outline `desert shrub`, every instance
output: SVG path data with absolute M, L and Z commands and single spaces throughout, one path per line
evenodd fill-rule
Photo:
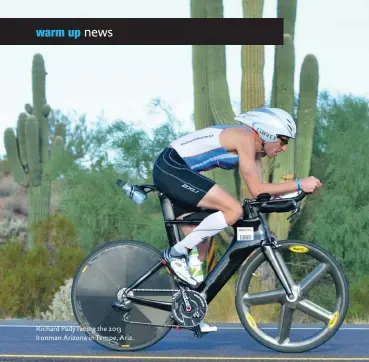
M 52 303 L 49 308 L 44 314 L 42 311 L 41 315 L 42 319 L 49 320 L 58 320 L 71 321 L 75 321 L 75 319 L 72 308 L 71 299 L 71 290 L 73 279 L 71 278 L 66 280 L 64 284 L 60 287 L 58 291 L 55 295 L 53 299 Z
M 120 239 L 137 239 L 144 240 L 154 246 L 162 247 L 168 244 L 166 237 L 164 224 L 157 195 L 151 195 L 142 205 L 137 205 L 123 193 L 116 184 L 117 178 L 134 183 L 144 183 L 125 174 L 118 174 L 110 166 L 103 169 L 88 171 L 84 170 L 77 172 L 66 181 L 61 192 L 60 203 L 60 211 L 78 226 L 78 244 L 87 252 L 105 242 Z
M 53 299 L 55 294 L 66 279 L 72 278 L 78 266 L 84 258 L 84 253 L 78 246 L 76 242 L 76 233 L 75 226 L 64 216 L 57 214 L 51 216 L 39 225 L 35 233 L 35 246 L 27 250 L 24 243 L 19 240 L 3 244 L 0 248 L 0 284 L 2 288 L 0 295 L 0 317 L 23 318 L 40 318 L 42 312 L 46 311 Z
M 7 214 L 0 223 L 0 243 L 10 239 L 18 239 L 24 241 L 26 237 L 27 233 L 27 221 L 20 219 L 14 217 L 9 214 Z

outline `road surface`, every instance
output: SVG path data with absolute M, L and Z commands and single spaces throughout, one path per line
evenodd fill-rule
M 8 320 L 0 320 L 0 361 L 144 361 L 286 361 L 369 361 L 369 325 L 342 325 L 340 329 L 331 340 L 322 346 L 312 351 L 299 354 L 286 354 L 273 351 L 257 343 L 243 328 L 241 324 L 217 324 L 218 331 L 199 338 L 194 337 L 191 332 L 184 330 L 171 330 L 166 337 L 150 348 L 137 352 L 119 352 L 108 350 L 92 341 L 73 323 L 52 321 Z M 311 335 L 315 330 L 303 328 L 296 329 L 294 333 Z M 55 331 L 41 331 L 43 326 L 54 327 Z M 73 336 L 80 337 L 79 340 L 72 340 Z M 276 330 L 276 326 L 269 326 L 269 328 Z M 68 332 L 65 326 L 72 326 Z

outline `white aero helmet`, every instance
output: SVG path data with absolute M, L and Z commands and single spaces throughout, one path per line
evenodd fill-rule
M 241 122 L 253 128 L 264 142 L 277 142 L 277 136 L 284 136 L 290 138 L 296 138 L 296 125 L 294 120 L 289 113 L 279 108 L 258 108 L 236 116 L 234 120 Z

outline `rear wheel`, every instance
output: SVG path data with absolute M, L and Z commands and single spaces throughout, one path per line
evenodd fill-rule
M 349 294 L 348 285 L 344 274 L 338 263 L 328 252 L 316 245 L 302 241 L 289 240 L 278 242 L 279 247 L 273 249 L 276 256 L 288 279 L 294 284 L 295 300 L 289 300 L 284 289 L 269 264 L 262 249 L 255 252 L 247 261 L 240 273 L 236 288 L 236 309 L 242 324 L 252 337 L 264 346 L 280 352 L 303 352 L 311 350 L 325 343 L 336 333 L 343 322 L 347 311 L 349 300 Z M 263 274 L 263 265 L 269 267 L 269 281 Z
M 160 251 L 144 242 L 120 240 L 106 243 L 96 249 L 89 255 L 85 259 L 78 269 L 73 281 L 71 296 L 72 307 L 75 316 L 83 331 L 95 342 L 111 350 L 124 351 L 136 351 L 151 346 L 159 341 L 170 331 L 171 327 L 164 327 L 127 323 L 127 321 L 136 321 L 142 323 L 152 323 L 162 325 L 173 324 L 170 312 L 136 304 L 130 302 L 131 309 L 129 313 L 112 307 L 113 302 L 121 297 L 123 289 L 129 286 L 159 261 Z M 164 292 L 159 290 L 171 290 L 175 289 L 174 281 L 164 268 L 160 269 L 141 284 L 137 289 L 158 289 L 138 294 L 140 297 L 171 302 L 174 292 Z

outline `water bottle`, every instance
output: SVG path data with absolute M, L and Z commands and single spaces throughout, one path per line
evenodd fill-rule
M 117 183 L 122 189 L 125 194 L 137 204 L 141 204 L 146 200 L 147 196 L 147 195 L 143 192 L 137 187 L 128 182 L 124 183 L 123 181 L 119 180 L 118 179 Z
M 192 277 L 196 279 L 198 282 L 202 282 L 204 280 L 204 276 L 202 266 L 202 262 L 199 257 L 198 249 L 195 246 L 190 253 L 189 256 L 189 263 L 188 263 Z

